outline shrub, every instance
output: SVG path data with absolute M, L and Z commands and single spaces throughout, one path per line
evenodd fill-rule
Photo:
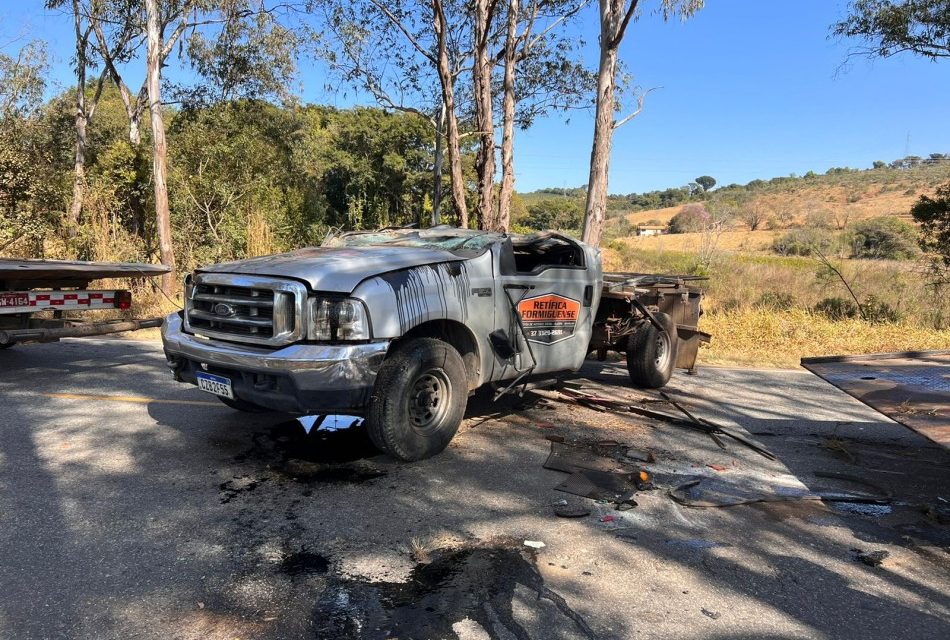
M 811 256 L 815 248 L 826 254 L 834 245 L 834 238 L 830 233 L 821 229 L 807 228 L 793 230 L 773 240 L 772 249 L 775 253 L 787 256 Z
M 861 306 L 864 318 L 869 322 L 876 323 L 897 323 L 900 319 L 900 315 L 898 311 L 880 299 L 873 295 L 868 295 L 865 299 Z
M 575 229 L 580 226 L 583 215 L 582 207 L 577 201 L 563 198 L 561 199 L 546 199 L 530 204 L 527 209 L 528 214 L 524 221 L 524 225 L 533 229 L 543 230 L 550 229 Z
M 669 224 L 670 229 L 670 233 L 686 233 L 702 231 L 710 221 L 711 217 L 703 204 L 697 203 L 691 203 L 682 207 L 679 212 L 672 217 Z
M 917 232 L 913 226 L 893 216 L 883 216 L 858 222 L 851 225 L 850 240 L 852 257 L 859 258 L 907 259 L 913 257 L 918 253 L 917 244 Z
M 758 299 L 755 304 L 756 307 L 772 310 L 787 310 L 795 305 L 795 298 L 790 294 L 778 291 L 765 291 Z
M 820 300 L 815 306 L 813 311 L 832 320 L 842 320 L 855 318 L 859 316 L 859 310 L 856 304 L 851 300 L 839 297 L 830 297 Z

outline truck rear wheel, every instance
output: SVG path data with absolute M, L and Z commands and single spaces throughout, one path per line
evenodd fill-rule
M 665 329 L 661 331 L 648 321 L 628 339 L 627 352 L 627 367 L 632 383 L 643 388 L 660 388 L 666 385 L 670 379 L 676 362 L 677 342 L 675 325 L 669 315 L 655 312 L 654 316 Z
M 457 431 L 464 415 L 468 393 L 468 381 L 461 355 L 450 345 L 435 338 L 416 338 L 403 345 L 383 363 L 378 373 L 367 417 L 367 428 L 370 438 L 377 447 L 396 458 L 405 461 L 418 461 L 435 455 L 444 450 Z

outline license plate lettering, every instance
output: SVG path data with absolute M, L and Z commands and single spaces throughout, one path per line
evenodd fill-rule
M 219 396 L 234 399 L 231 380 L 226 377 L 200 372 L 196 373 L 198 389 Z
M 5 307 L 18 307 L 29 306 L 29 297 L 28 293 L 22 292 L 4 292 L 0 294 L 0 308 Z

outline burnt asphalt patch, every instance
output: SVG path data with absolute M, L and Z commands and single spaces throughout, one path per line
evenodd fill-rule
M 311 616 L 318 626 L 316 637 L 328 640 L 383 640 L 387 638 L 423 639 L 458 638 L 455 626 L 467 620 L 475 621 L 492 639 L 513 638 L 517 640 L 530 640 L 534 637 L 516 618 L 513 612 L 520 585 L 536 600 L 546 599 L 552 608 L 551 623 L 573 627 L 583 638 L 598 638 L 582 617 L 568 606 L 564 599 L 546 586 L 537 568 L 534 556 L 519 549 L 517 541 L 504 544 L 434 551 L 431 562 L 417 564 L 404 582 L 384 582 L 337 578 L 327 585 Z

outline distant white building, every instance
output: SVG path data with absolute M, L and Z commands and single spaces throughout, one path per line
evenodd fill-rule
M 652 236 L 666 234 L 668 229 L 667 226 L 649 225 L 637 225 L 636 230 L 637 236 Z

